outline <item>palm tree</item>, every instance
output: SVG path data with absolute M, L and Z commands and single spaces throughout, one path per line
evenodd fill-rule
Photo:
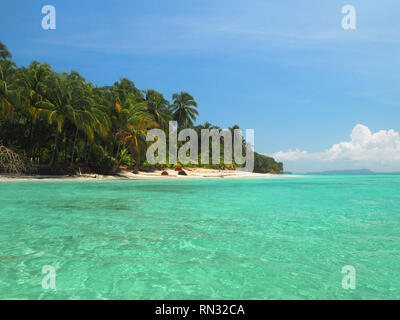
M 171 106 L 171 110 L 173 113 L 173 119 L 177 121 L 179 127 L 184 128 L 193 126 L 193 122 L 195 121 L 198 114 L 197 108 L 197 104 L 193 97 L 189 93 L 185 92 L 181 92 L 180 94 L 176 93 L 172 95 L 173 103 Z
M 136 123 L 137 128 L 137 119 L 142 119 L 151 116 L 148 111 L 148 104 L 143 100 L 142 92 L 138 91 L 132 82 L 125 79 L 121 79 L 120 83 L 115 83 L 111 88 L 107 88 L 107 91 L 101 90 L 97 90 L 97 96 L 100 96 L 100 103 L 107 112 L 111 120 L 111 130 L 114 134 L 109 137 L 110 142 L 111 140 L 112 150 L 116 150 L 115 159 L 121 158 L 120 151 L 124 141 L 121 141 L 122 133 L 127 130 L 132 123 Z M 155 117 L 150 117 L 153 122 Z
M 93 94 L 92 92 L 93 88 L 91 84 L 85 84 L 83 78 L 81 79 L 76 79 L 72 85 L 72 99 L 71 104 L 74 108 L 75 114 L 73 125 L 75 126 L 75 131 L 72 149 L 71 160 L 71 165 L 74 161 L 75 148 L 78 137 L 80 131 L 84 133 L 90 141 L 93 141 L 96 134 L 100 137 L 105 138 L 109 132 L 110 124 L 109 117 L 100 107 L 96 105 L 93 99 Z M 67 77 L 71 82 L 71 74 Z
M 122 143 L 129 149 L 131 156 L 135 163 L 135 168 L 138 169 L 141 161 L 141 155 L 145 152 L 147 145 L 146 137 L 148 129 L 159 127 L 159 124 L 155 121 L 153 116 L 147 111 L 147 103 L 136 99 L 136 97 L 129 94 L 123 103 L 124 107 L 121 107 L 118 119 L 118 123 L 119 129 L 114 136 L 117 138 L 122 138 Z
M 146 139 L 147 131 L 152 128 L 158 127 L 158 123 L 154 121 L 153 117 L 151 115 L 147 115 L 140 118 L 140 117 L 133 116 L 129 119 L 128 124 L 125 130 L 120 130 L 116 135 L 123 138 L 123 142 L 127 147 L 130 151 L 131 155 L 135 162 L 135 169 L 139 169 L 141 159 L 141 155 L 145 152 L 147 145 Z
M 72 104 L 74 95 L 73 94 L 73 82 L 66 79 L 65 75 L 61 75 L 59 76 L 53 75 L 48 85 L 49 89 L 47 96 L 48 100 L 40 102 L 40 110 L 38 105 L 38 107 L 40 114 L 45 116 L 50 124 L 56 124 L 57 128 L 56 131 L 54 145 L 50 165 L 51 166 L 53 165 L 56 158 L 59 134 L 62 133 L 63 127 L 66 121 L 69 120 L 73 123 L 77 123 L 77 113 Z
M 222 129 L 218 126 L 213 125 L 209 122 L 207 121 L 202 125 L 198 125 L 194 127 L 196 128 L 194 128 L 199 136 L 201 134 L 201 130 L 204 129 L 216 129 L 220 130 Z
M 7 45 L 4 45 L 0 40 L 0 59 L 4 59 L 4 60 L 12 57 L 11 53 L 9 51 L 6 46 Z
M 32 62 L 28 68 L 24 68 L 14 69 L 15 64 L 8 60 L 0 60 L 1 69 L 0 76 L 0 109 L 2 114 L 11 114 L 12 111 L 18 117 L 12 117 L 11 120 L 14 125 L 20 126 L 25 129 L 21 136 L 21 141 L 23 141 L 24 148 L 29 152 L 26 153 L 30 156 L 39 140 L 33 141 L 34 124 L 38 116 L 38 111 L 37 106 L 45 99 L 44 94 L 46 90 L 47 83 L 47 79 L 51 72 L 51 67 L 46 64 L 36 62 Z M 27 131 L 27 137 L 25 134 Z
M 130 94 L 134 95 L 143 100 L 142 93 L 139 89 L 136 88 L 135 84 L 131 81 L 125 78 L 121 78 L 119 82 L 115 82 L 111 89 L 114 92 L 122 99 L 120 100 L 125 100 L 125 97 Z
M 15 77 L 15 64 L 12 62 L 7 60 L 5 61 L 0 60 L 0 114 L 3 116 L 7 114 L 8 116 L 14 109 L 13 101 L 16 97 L 16 92 L 13 88 Z
M 168 121 L 172 119 L 171 113 L 169 109 L 169 102 L 165 99 L 163 95 L 155 90 L 151 89 L 143 91 L 145 96 L 145 100 L 147 104 L 147 109 L 150 114 L 154 117 L 155 121 L 159 123 L 160 127 L 164 129 L 168 127 Z
M 104 137 L 108 133 L 109 127 L 109 120 L 105 112 L 95 106 L 92 97 L 92 85 L 84 83 L 84 79 L 74 72 L 69 75 L 65 73 L 58 76 L 54 76 L 51 82 L 48 97 L 48 102 L 44 103 L 41 110 L 46 116 L 50 124 L 56 123 L 57 127 L 53 151 L 50 164 L 53 165 L 56 158 L 59 134 L 62 133 L 64 125 L 67 122 L 75 127 L 75 135 L 72 149 L 71 162 L 74 160 L 74 153 L 78 131 L 84 132 L 88 140 L 93 141 L 95 134 Z
M 19 69 L 17 76 L 18 83 L 22 89 L 21 96 L 24 102 L 20 106 L 25 114 L 30 114 L 34 120 L 38 117 L 38 113 L 41 107 L 41 102 L 46 101 L 46 93 L 48 86 L 49 80 L 52 72 L 50 65 L 34 61 L 30 64 L 28 68 L 23 68 Z

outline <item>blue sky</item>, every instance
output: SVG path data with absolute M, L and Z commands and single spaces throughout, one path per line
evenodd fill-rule
M 155 88 L 169 98 L 173 93 L 183 90 L 191 93 L 199 103 L 199 122 L 209 121 L 224 127 L 237 123 L 242 127 L 255 129 L 255 147 L 258 152 L 269 154 L 297 150 L 315 153 L 322 152 L 341 142 L 350 141 L 350 135 L 357 124 L 365 125 L 373 134 L 381 130 L 400 131 L 400 72 L 399 3 L 393 0 L 334 1 L 325 0 L 283 1 L 206 0 L 86 1 L 37 1 L 5 0 L 2 4 L 2 18 L 0 22 L 0 38 L 9 48 L 17 65 L 26 65 L 33 60 L 49 62 L 57 71 L 77 70 L 87 79 L 98 85 L 109 85 L 123 76 L 133 80 L 139 89 Z M 380 169 L 400 170 L 395 154 L 391 164 L 347 161 L 331 160 L 311 165 L 282 153 L 287 169 L 302 172 L 318 167 L 322 169 L 351 168 L 363 165 Z M 41 27 L 41 7 L 48 4 L 56 7 L 57 29 L 44 31 Z M 354 5 L 357 11 L 357 30 L 343 30 L 341 8 L 348 4 Z

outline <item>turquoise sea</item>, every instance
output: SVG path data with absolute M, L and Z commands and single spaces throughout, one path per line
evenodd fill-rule
M 64 181 L 0 182 L 0 299 L 400 299 L 400 175 L 332 176 L 310 176 L 264 179 L 237 179 L 134 181 L 117 180 L 109 181 Z M 342 289 L 342 266 L 351 265 L 356 269 L 356 290 Z M 42 268 L 47 264 L 56 269 L 56 290 L 42 288 Z

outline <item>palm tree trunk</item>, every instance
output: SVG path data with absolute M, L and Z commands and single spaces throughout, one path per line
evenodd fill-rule
M 89 140 L 89 138 L 87 138 L 87 149 L 85 161 L 86 165 L 90 164 L 89 163 L 89 157 L 90 153 L 92 150 L 92 144 Z
M 53 166 L 54 162 L 56 157 L 57 147 L 59 132 L 58 127 L 57 129 L 55 139 L 54 150 L 53 148 L 52 158 L 50 164 L 50 166 Z
M 140 154 L 138 151 L 135 156 L 135 169 L 138 170 L 139 170 L 140 160 Z
M 118 158 L 120 150 L 120 143 L 117 143 L 117 151 L 115 157 L 115 158 L 118 162 Z
M 75 147 L 78 134 L 78 127 L 76 130 L 74 139 L 73 144 L 71 159 L 71 165 L 73 164 L 74 160 Z
M 87 145 L 87 139 L 85 139 L 84 142 L 84 146 L 83 155 L 82 159 L 85 160 L 86 159 Z
M 31 148 L 30 149 L 30 157 L 33 157 L 34 141 L 32 141 L 33 124 L 33 120 L 31 118 L 30 122 L 30 126 L 28 140 L 30 143 Z
M 68 135 L 64 133 L 65 138 L 64 151 L 64 162 L 67 163 L 67 153 L 69 138 L 68 140 Z

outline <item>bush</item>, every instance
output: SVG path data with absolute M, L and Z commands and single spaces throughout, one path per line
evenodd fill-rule
M 178 162 L 174 164 L 173 167 L 174 168 L 182 168 L 182 164 Z
M 259 154 L 255 152 L 254 155 L 254 172 L 261 173 L 268 173 L 272 172 L 275 173 L 279 173 L 283 172 L 283 164 L 280 162 L 276 162 L 273 158 L 263 155 Z

